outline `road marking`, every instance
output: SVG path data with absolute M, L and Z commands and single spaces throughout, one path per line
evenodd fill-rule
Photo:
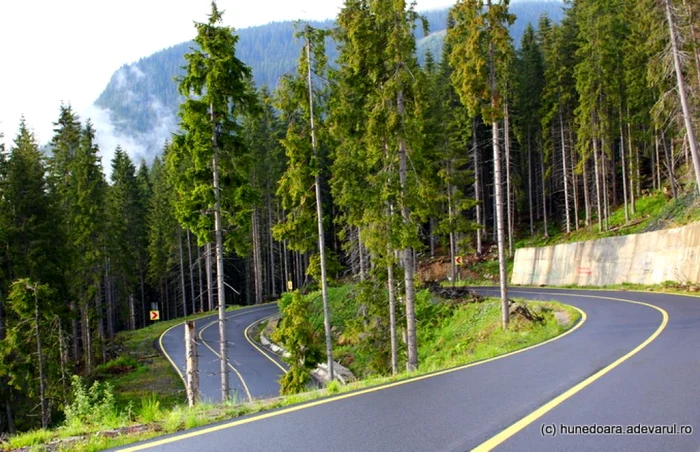
M 182 381 L 185 388 L 187 385 L 185 378 L 180 369 L 169 354 L 163 345 L 163 337 L 171 330 L 186 323 L 186 321 L 174 325 L 165 330 L 159 337 L 159 343 L 161 350 Z M 256 312 L 270 305 L 270 304 L 245 307 L 234 311 L 234 315 L 226 318 L 230 318 L 235 317 L 252 312 Z M 198 318 L 191 320 L 200 320 L 205 319 L 212 316 L 206 316 Z M 214 354 L 221 359 L 220 355 L 218 355 L 214 350 Z M 210 323 L 208 326 L 214 323 L 218 322 L 218 320 Z M 206 343 L 205 344 L 208 348 L 213 351 Z M 247 388 L 243 382 L 245 390 L 247 391 Z M 213 317 L 219 314 L 212 314 Z M 247 396 L 250 396 L 249 392 Z M 234 367 L 229 364 L 229 366 Z M 201 341 L 201 335 L 200 338 Z
M 272 362 L 284 372 L 285 374 L 289 371 L 282 366 L 274 359 L 255 343 L 249 336 L 249 330 L 255 325 L 279 315 L 280 314 L 274 314 L 255 321 L 246 328 L 244 332 L 244 335 L 247 341 L 257 350 L 264 356 Z
M 226 356 L 226 363 L 235 373 L 238 377 L 241 382 L 244 389 L 246 393 L 248 400 L 252 402 L 253 399 L 245 380 L 237 368 L 232 365 Z M 202 335 L 205 330 L 211 326 L 218 323 L 219 321 L 218 319 L 209 323 L 200 329 L 198 335 L 201 342 L 213 353 L 221 360 L 221 355 L 214 350 L 207 342 L 207 341 L 203 339 Z M 239 312 L 225 318 L 227 320 L 247 314 L 253 312 L 257 312 L 263 310 L 263 308 L 254 310 L 250 309 L 243 313 Z M 270 306 L 266 306 L 266 308 Z
M 160 335 L 159 340 L 159 344 L 162 352 L 171 365 L 176 371 L 181 380 L 186 388 L 187 384 L 184 376 L 174 361 L 167 352 L 163 344 L 163 336 L 171 330 L 175 328 L 184 324 L 183 322 L 178 324 L 174 325 L 167 329 Z
M 668 313 L 663 309 L 648 303 L 617 298 L 597 296 L 564 294 L 561 293 L 523 292 L 531 294 L 561 296 L 561 295 L 582 297 L 618 301 L 650 307 L 658 311 L 662 314 L 662 322 L 655 332 L 634 349 L 609 365 L 576 385 L 531 413 L 521 419 L 485 442 L 472 449 L 473 452 L 483 452 L 492 450 L 556 407 L 605 375 L 636 354 L 656 339 L 666 327 L 668 323 Z
M 134 452 L 168 444 L 187 439 L 262 420 L 318 406 L 323 405 L 358 396 L 408 384 L 463 370 L 499 360 L 534 349 L 563 338 L 580 328 L 587 320 L 586 312 L 574 306 L 570 306 L 581 314 L 581 318 L 576 325 L 560 335 L 543 342 L 502 355 L 453 368 L 414 377 L 408 379 L 369 388 L 311 402 L 305 403 L 239 420 L 234 421 L 168 438 L 124 449 L 123 452 Z

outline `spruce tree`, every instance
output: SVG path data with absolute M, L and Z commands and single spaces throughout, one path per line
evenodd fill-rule
M 503 107 L 498 82 L 501 72 L 508 69 L 504 66 L 511 48 L 508 26 L 514 22 L 514 16 L 508 13 L 509 0 L 502 0 L 494 4 L 489 0 L 485 3 L 481 0 L 461 0 L 450 10 L 456 25 L 447 31 L 452 47 L 450 62 L 454 70 L 452 78 L 456 90 L 472 118 L 480 114 L 485 123 L 492 125 L 492 135 L 497 232 L 498 243 L 503 329 L 507 328 L 509 317 L 509 304 L 507 294 L 507 278 L 505 248 L 505 241 L 501 162 L 499 123 L 503 115 Z
M 229 396 L 227 345 L 225 329 L 224 244 L 223 227 L 227 227 L 226 244 L 242 255 L 246 252 L 249 237 L 251 205 L 256 196 L 248 180 L 248 152 L 244 145 L 238 116 L 254 105 L 255 97 L 249 86 L 250 69 L 234 55 L 238 38 L 233 29 L 222 24 L 222 14 L 213 1 L 207 23 L 196 23 L 197 35 L 194 40 L 196 47 L 186 55 L 185 75 L 179 79 L 179 92 L 186 100 L 180 105 L 181 133 L 175 136 L 168 164 L 177 194 L 176 211 L 179 222 L 197 235 L 200 244 L 216 242 L 217 291 L 218 295 L 222 400 L 227 400 Z M 210 233 L 213 229 L 216 233 L 213 241 Z
M 299 60 L 298 75 L 294 77 L 284 77 L 279 93 L 281 110 L 283 114 L 282 120 L 288 123 L 287 134 L 282 142 L 287 154 L 287 168 L 280 181 L 278 193 L 282 200 L 282 205 L 288 213 L 286 219 L 275 227 L 278 239 L 287 239 L 291 249 L 302 252 L 314 247 L 318 250 L 319 271 L 313 270 L 321 285 L 328 371 L 330 380 L 334 379 L 331 324 L 328 300 L 327 251 L 325 244 L 324 213 L 321 180 L 324 170 L 321 150 L 327 134 L 323 121 L 323 106 L 318 101 L 320 90 L 322 95 L 326 88 L 317 89 L 314 83 L 315 79 L 314 75 L 324 77 L 326 70 L 326 60 L 324 42 L 327 32 L 315 29 L 307 25 L 296 35 L 305 39 L 305 45 Z M 313 266 L 317 259 L 311 259 Z

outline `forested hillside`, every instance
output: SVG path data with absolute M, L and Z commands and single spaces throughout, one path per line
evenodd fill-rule
M 164 320 L 223 307 L 274 300 L 284 291 L 293 291 L 288 308 L 303 321 L 313 314 L 324 318 L 324 332 L 306 329 L 297 337 L 302 354 L 305 339 L 324 344 L 328 359 L 339 339 L 330 328 L 331 311 L 308 313 L 302 294 L 319 288 L 325 302 L 328 285 L 349 280 L 360 282 L 365 309 L 357 313 L 356 336 L 367 347 L 383 346 L 385 360 L 376 366 L 385 375 L 419 367 L 415 330 L 421 314 L 415 308 L 418 269 L 431 257 L 445 257 L 454 282 L 457 256 L 480 256 L 498 249 L 502 301 L 506 301 L 506 262 L 516 241 L 586 230 L 592 237 L 610 232 L 612 212 L 619 208 L 625 226 L 639 220 L 638 205 L 649 196 L 696 199 L 700 169 L 696 133 L 700 111 L 700 38 L 696 20 L 700 7 L 698 0 L 578 0 L 571 3 L 560 24 L 545 16 L 524 31 L 517 47 L 509 31 L 514 18 L 507 1 L 462 0 L 454 6 L 440 57 L 428 53 L 420 66 L 415 35 L 416 14 L 403 2 L 347 1 L 332 31 L 301 27 L 296 62 L 284 63 L 285 74 L 270 88 L 255 86 L 232 29 L 222 26 L 215 7 L 210 21 L 192 30 L 199 44 L 178 60 L 173 52 L 170 68 L 186 67 L 170 99 L 184 98 L 177 110 L 182 126 L 151 166 L 135 164 L 121 148 L 110 162 L 100 162 L 92 124 L 77 117 L 69 105 L 62 105 L 47 155 L 41 152 L 29 126 L 23 121 L 11 144 L 0 149 L 0 432 L 60 423 L 73 396 L 69 389 L 71 374 L 87 375 L 114 355 L 114 333 L 148 325 L 148 310 L 156 306 Z M 140 63 L 122 70 L 155 90 L 163 89 Z M 155 102 L 134 95 L 127 105 Z M 503 327 L 508 329 L 508 308 L 503 306 Z M 108 181 L 102 171 L 107 164 L 113 169 Z
M 126 64 L 113 75 L 111 81 L 96 101 L 95 106 L 108 110 L 117 134 L 131 138 L 145 148 L 145 153 L 152 157 L 161 152 L 163 144 L 178 127 L 177 110 L 182 98 L 178 93 L 174 77 L 182 75 L 183 57 L 192 45 L 190 41 L 163 50 L 131 64 Z M 268 24 L 239 30 L 238 57 L 251 67 L 256 86 L 266 85 L 274 90 L 283 75 L 295 71 L 301 42 L 293 38 L 295 22 L 289 21 Z M 528 23 L 537 23 L 541 14 L 545 13 L 557 23 L 563 15 L 563 5 L 557 2 L 543 1 L 513 5 L 513 12 L 518 18 L 510 29 L 517 43 Z M 423 63 L 425 53 L 428 48 L 436 58 L 440 58 L 448 10 L 427 11 L 424 15 L 430 25 L 429 35 L 425 36 L 422 27 L 416 29 L 418 59 Z M 329 60 L 334 61 L 337 57 L 337 47 L 329 42 L 327 48 Z M 319 28 L 333 28 L 333 20 L 322 22 L 311 22 L 312 26 Z

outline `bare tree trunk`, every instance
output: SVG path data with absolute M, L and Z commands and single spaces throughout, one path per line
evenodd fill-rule
M 482 203 L 481 190 L 479 153 L 477 139 L 476 119 L 472 119 L 472 139 L 473 147 L 474 169 L 474 173 L 475 179 L 474 184 L 474 188 L 476 204 L 476 221 L 479 228 L 476 230 L 476 238 L 477 244 L 476 249 L 477 255 L 483 254 L 482 235 L 483 231 L 481 227 L 482 225 L 482 213 L 483 207 Z
M 605 140 L 604 136 L 601 140 L 601 175 L 602 179 L 603 201 L 603 213 L 604 217 L 603 220 L 604 230 L 608 231 L 609 227 L 609 220 L 610 214 L 609 201 L 610 195 L 609 197 L 608 174 L 609 174 L 607 162 L 607 155 L 605 152 Z
M 623 190 L 623 197 L 625 218 L 625 222 L 628 223 L 630 219 L 628 199 L 627 178 L 627 168 L 625 155 L 626 151 L 625 144 L 625 139 L 623 125 L 623 121 L 622 112 L 620 109 L 620 150 L 622 170 Z
M 391 357 L 392 371 L 392 375 L 398 374 L 398 354 L 396 312 L 396 285 L 393 268 L 393 262 L 394 252 L 389 241 L 387 244 L 387 283 L 389 295 L 389 307 L 390 329 Z M 387 215 L 389 227 L 391 227 L 391 219 L 394 213 L 393 206 L 390 202 L 387 211 Z M 392 234 L 389 230 L 389 236 Z
M 129 319 L 130 317 L 129 328 L 131 330 L 135 330 L 136 328 L 136 316 L 135 305 L 134 296 L 133 294 L 129 294 L 128 298 L 129 310 Z
M 214 311 L 213 290 L 213 265 L 211 257 L 212 257 L 211 242 L 208 242 L 205 246 L 205 261 L 206 271 L 207 291 L 207 295 L 208 311 Z
M 112 274 L 111 261 L 110 259 L 105 259 L 105 270 L 106 274 L 105 281 L 106 310 L 107 330 L 106 338 L 107 338 L 106 344 L 107 348 L 111 348 L 111 341 L 113 340 L 115 332 L 114 323 L 115 302 L 114 289 L 114 279 Z M 100 311 L 100 316 L 101 318 L 102 311 Z
M 570 148 L 572 151 L 569 153 L 571 158 L 571 166 L 572 170 L 571 172 L 573 180 L 572 181 L 574 212 L 574 217 L 575 229 L 578 230 L 579 228 L 579 197 L 578 188 L 579 186 L 577 174 L 575 169 L 577 165 L 577 155 L 574 149 L 574 144 L 573 140 L 571 136 L 571 131 L 569 128 L 569 141 L 568 141 Z
M 194 321 L 188 321 L 185 325 L 186 362 L 186 379 L 187 385 L 186 389 L 188 404 L 190 408 L 198 404 L 199 400 L 199 384 L 198 361 L 196 338 L 195 336 L 196 330 Z
M 692 157 L 695 174 L 696 184 L 696 188 L 700 193 L 700 155 L 698 154 L 697 143 L 694 129 L 693 120 L 688 101 L 679 50 L 678 41 L 674 18 L 671 7 L 670 0 L 663 0 L 666 12 L 672 49 L 675 70 L 677 78 L 677 87 L 681 103 L 686 133 Z
M 183 312 L 184 318 L 188 316 L 187 302 L 186 297 L 186 288 L 184 266 L 184 261 L 181 229 L 178 225 L 178 236 L 179 254 L 180 276 L 181 293 L 182 297 L 181 299 L 183 308 Z
M 328 290 L 326 270 L 326 257 L 322 202 L 320 170 L 317 170 L 315 176 L 315 190 L 317 210 L 318 241 L 320 260 L 322 296 L 324 315 L 324 323 L 329 381 L 333 381 L 334 377 L 332 340 L 332 334 L 330 320 L 330 312 L 328 300 Z M 306 48 L 308 68 L 308 86 L 310 117 L 311 137 L 313 154 L 316 159 L 318 155 L 316 137 L 314 112 L 311 61 L 310 41 L 306 40 Z
M 67 368 L 69 359 L 68 354 L 65 333 L 62 324 L 61 318 L 55 318 L 58 325 L 58 332 L 59 336 L 58 339 L 59 351 L 62 392 L 64 405 L 68 403 L 68 393 Z
M 435 219 L 431 217 L 429 223 L 430 233 L 429 231 L 430 236 L 429 237 L 430 255 L 431 259 L 435 257 Z
M 213 186 L 215 197 L 215 205 L 214 209 L 215 223 L 216 257 L 218 308 L 219 345 L 221 388 L 221 400 L 223 404 L 229 399 L 229 376 L 226 333 L 225 326 L 225 313 L 224 270 L 222 226 L 218 163 L 218 142 L 219 124 L 215 123 L 213 103 L 210 107 L 211 120 L 215 125 L 212 140 L 214 152 L 212 165 L 213 175 Z
M 596 192 L 596 205 L 598 218 L 599 232 L 603 232 L 603 215 L 601 193 L 600 173 L 599 169 L 598 146 L 597 138 L 593 138 L 594 169 L 595 184 Z
M 507 212 L 508 236 L 508 255 L 510 259 L 514 256 L 513 238 L 514 229 L 513 220 L 514 215 L 512 202 L 511 173 L 511 157 L 510 134 L 510 120 L 508 103 L 505 104 L 504 127 L 504 142 L 505 150 L 506 172 L 506 190 Z
M 286 240 L 284 240 L 282 250 L 283 248 L 283 253 L 284 281 L 285 286 L 284 291 L 291 291 L 292 289 L 291 284 L 292 280 L 290 272 L 289 264 L 288 259 L 288 253 Z
M 592 212 L 590 188 L 588 170 L 588 157 L 584 157 L 583 168 L 583 184 L 584 196 L 585 210 L 586 220 L 585 222 L 586 226 L 590 226 L 592 222 Z
M 204 291 L 203 281 L 202 264 L 201 248 L 198 244 L 197 249 L 197 255 L 198 277 L 199 298 L 200 310 L 201 312 L 205 312 L 204 299 L 205 294 Z
M 261 244 L 259 218 L 259 212 L 257 207 L 255 207 L 251 215 L 253 247 L 253 275 L 254 297 L 254 304 L 261 304 L 263 300 L 263 273 Z
M 83 346 L 85 361 L 85 367 L 88 372 L 92 371 L 93 367 L 93 352 L 89 313 L 88 307 L 87 303 L 83 303 L 81 307 L 81 317 L 83 341 Z
M 105 334 L 104 327 L 104 309 L 101 289 L 98 284 L 95 297 L 95 311 L 97 333 L 99 342 L 102 360 L 102 363 L 106 363 L 107 359 Z M 105 293 L 108 293 L 108 285 L 105 281 Z
M 698 88 L 700 88 L 700 43 L 698 42 L 698 38 L 696 28 L 696 24 L 695 13 L 693 9 L 693 5 L 689 2 L 687 0 L 683 0 L 683 3 L 686 8 L 686 13 L 688 17 L 687 22 L 689 26 L 690 35 L 692 40 L 691 44 L 694 50 L 693 52 Z
M 143 269 L 141 269 L 140 274 L 140 288 L 141 302 L 141 306 L 140 310 L 142 315 L 146 314 L 145 313 L 146 308 L 145 293 L 145 280 L 143 272 Z M 147 325 L 146 324 L 145 318 L 144 316 L 144 320 L 142 323 L 143 326 Z M 136 325 L 137 329 L 138 325 Z
M 567 234 L 571 232 L 571 224 L 569 200 L 568 174 L 567 165 L 567 157 L 565 135 L 564 129 L 563 114 L 560 108 L 559 113 L 560 133 L 561 145 L 562 165 L 564 189 L 565 211 L 566 230 Z
M 364 281 L 366 279 L 365 268 L 366 268 L 365 261 L 365 255 L 362 242 L 361 235 L 361 227 L 357 227 L 357 247 L 359 259 L 359 271 L 360 281 Z
M 455 264 L 456 252 L 455 235 L 454 231 L 450 230 L 449 236 L 450 246 L 450 278 L 451 286 L 455 288 L 456 278 L 456 262 Z M 448 218 L 451 224 L 454 215 L 452 197 L 453 186 L 448 181 L 447 186 Z M 450 172 L 451 168 L 450 163 L 448 163 L 448 176 L 451 176 Z
M 35 308 L 34 310 L 35 334 L 37 347 L 38 365 L 40 393 L 41 417 L 41 422 L 42 428 L 47 428 L 49 423 L 48 402 L 46 392 L 46 376 L 44 366 L 44 357 L 42 349 L 42 344 L 40 330 L 40 314 L 38 294 L 37 291 L 39 287 L 34 287 Z
M 655 145 L 656 161 L 657 169 L 656 173 L 657 181 L 657 189 L 660 190 L 662 189 L 662 176 L 661 178 L 662 167 L 660 155 L 660 151 L 658 131 L 655 127 L 655 132 L 654 136 L 655 138 Z
M 499 125 L 495 118 L 492 122 L 493 153 L 494 163 L 494 180 L 496 204 L 496 210 L 499 263 L 500 284 L 502 315 L 502 328 L 507 330 L 509 322 L 509 308 L 505 246 L 504 215 L 504 206 L 502 188 L 502 182 L 501 159 L 499 141 Z M 492 39 L 489 42 L 489 68 L 491 95 L 491 108 L 495 111 L 497 108 L 497 101 L 498 95 L 496 81 L 496 74 L 494 56 L 494 45 Z M 491 0 L 487 0 L 487 5 L 490 10 L 491 7 Z
M 186 232 L 187 247 L 188 253 L 188 262 L 190 285 L 191 307 L 191 312 L 193 315 L 196 311 L 196 302 L 195 289 L 193 269 L 192 255 L 191 244 L 191 237 L 189 229 L 187 229 Z
M 542 213 L 543 217 L 544 237 L 547 238 L 549 237 L 548 228 L 547 199 L 546 188 L 546 183 L 545 158 L 545 154 L 543 149 L 542 151 L 540 162 L 541 177 L 542 185 Z
M 11 394 L 6 401 L 5 404 L 6 415 L 7 417 L 8 431 L 11 435 L 16 433 L 16 428 L 14 422 L 14 417 L 12 407 L 12 400 Z M 8 392 L 11 391 L 8 387 Z
M 676 180 L 674 164 L 674 158 L 672 150 L 669 156 L 669 152 L 664 132 L 662 130 L 662 136 L 661 138 L 664 150 L 665 159 L 671 187 L 673 198 L 677 199 L 678 196 L 676 188 Z
M 416 335 L 415 302 L 414 275 L 414 258 L 413 251 L 409 246 L 402 250 L 403 259 L 405 290 L 405 298 L 407 329 L 407 369 L 410 373 L 418 368 L 418 359 Z M 405 197 L 406 197 L 407 175 L 407 148 L 404 136 L 399 138 L 399 179 L 401 194 L 401 214 L 405 224 L 410 224 L 410 214 Z M 399 90 L 397 97 L 397 112 L 399 117 L 403 118 L 405 109 L 403 91 Z
M 277 288 L 275 280 L 276 271 L 275 260 L 274 243 L 271 231 L 273 224 L 272 212 L 271 203 L 271 198 L 268 192 L 267 199 L 268 221 L 268 226 L 269 226 L 267 231 L 269 244 L 269 252 L 270 272 L 269 276 L 270 280 L 270 294 L 273 299 L 277 298 Z
M 636 214 L 636 193 L 635 186 L 634 167 L 638 166 L 635 163 L 633 166 L 633 143 L 631 129 L 631 125 L 628 121 L 627 126 L 627 140 L 629 156 L 629 181 L 630 189 L 629 187 L 630 199 L 630 211 L 632 215 Z M 628 118 L 630 115 L 628 107 Z M 622 152 L 624 153 L 624 148 Z
M 532 151 L 531 140 L 529 130 L 528 132 L 527 146 L 528 174 L 528 200 L 529 208 L 530 230 L 530 236 L 533 237 L 535 233 L 534 232 L 534 216 L 536 208 L 533 204 L 534 199 L 533 194 L 533 182 L 532 155 Z

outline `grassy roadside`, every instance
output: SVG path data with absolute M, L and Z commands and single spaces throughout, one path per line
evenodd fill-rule
M 325 389 L 286 397 L 243 404 L 203 405 L 190 409 L 183 405 L 184 395 L 180 379 L 165 359 L 154 351 L 153 344 L 163 331 L 183 321 L 163 322 L 135 332 L 121 333 L 119 342 L 122 356 L 100 371 L 113 387 L 117 402 L 106 419 L 96 420 L 93 425 L 65 426 L 49 431 L 40 430 L 10 438 L 9 443 L 1 446 L 9 450 L 60 450 L 97 451 L 223 420 L 273 409 L 415 377 L 439 370 L 475 362 L 527 347 L 555 336 L 570 328 L 580 317 L 575 309 L 555 303 L 527 303 L 532 310 L 542 315 L 544 320 L 541 324 L 514 321 L 512 329 L 504 333 L 500 328 L 500 312 L 497 301 L 488 300 L 482 303 L 457 306 L 439 325 L 427 325 L 419 330 L 421 368 L 418 372 L 410 373 L 404 372 L 392 377 L 371 377 L 346 385 L 332 384 Z M 337 299 L 349 295 L 349 288 L 338 288 Z M 556 320 L 555 311 L 569 321 L 563 324 Z M 353 310 L 346 307 L 344 315 L 352 315 Z M 115 373 L 109 368 L 121 370 Z
M 101 416 L 94 416 L 79 423 L 65 421 L 53 429 L 41 429 L 8 437 L 4 443 L 0 437 L 0 450 L 97 450 L 118 445 L 117 434 L 138 432 L 151 429 L 141 425 L 153 422 L 154 414 L 159 416 L 171 410 L 185 418 L 189 415 L 178 411 L 186 397 L 182 381 L 168 361 L 155 347 L 157 340 L 166 330 L 187 320 L 195 320 L 210 316 L 217 313 L 200 313 L 183 318 L 167 321 L 160 321 L 139 330 L 121 332 L 116 336 L 113 352 L 116 358 L 99 366 L 83 382 L 88 388 L 96 383 L 102 388 L 108 387 L 112 399 L 109 407 L 102 407 L 107 411 Z M 167 430 L 153 425 L 155 431 L 150 436 Z M 233 312 L 241 306 L 231 306 L 226 312 Z M 96 406 L 100 402 L 96 399 L 90 402 Z M 149 432 L 143 432 L 145 438 Z M 176 422 L 170 418 L 169 423 Z M 171 429 L 176 431 L 179 427 Z

